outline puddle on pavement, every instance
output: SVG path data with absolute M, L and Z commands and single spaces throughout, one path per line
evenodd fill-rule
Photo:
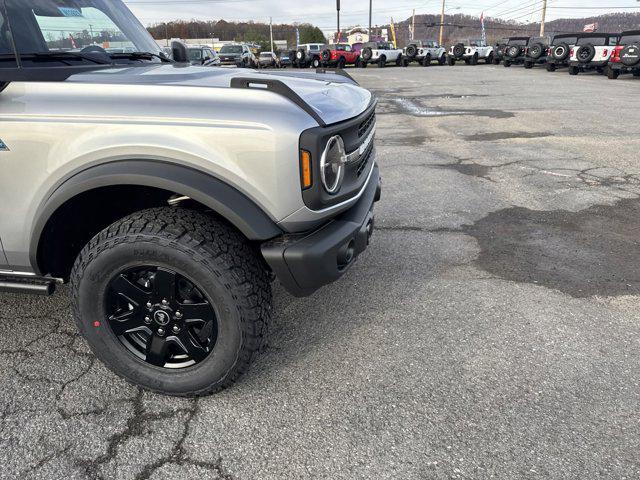
M 493 167 L 489 166 L 480 165 L 475 163 L 467 163 L 457 162 L 459 163 L 447 164 L 436 164 L 430 166 L 436 168 L 453 170 L 465 175 L 476 177 L 491 181 L 489 175 Z
M 559 211 L 535 211 L 518 207 L 494 212 L 470 226 L 465 226 L 462 231 L 476 238 L 481 250 L 477 263 L 482 269 L 496 276 L 512 281 L 538 284 L 561 291 L 574 297 L 635 295 L 640 293 L 640 199 L 623 200 L 612 206 L 597 205 L 578 212 Z
M 469 110 L 465 109 L 451 110 L 438 107 L 424 107 L 418 100 L 410 98 L 398 97 L 400 98 L 393 98 L 388 101 L 388 107 L 384 113 L 408 114 L 417 117 L 433 117 L 456 116 L 474 116 L 494 118 L 511 118 L 515 116 L 513 113 L 497 110 L 484 109 L 478 110 Z
M 480 142 L 485 141 L 489 142 L 492 141 L 515 139 L 532 139 L 553 136 L 553 134 L 548 132 L 495 132 L 493 133 L 482 133 L 464 136 L 464 140 L 469 141 L 476 141 Z
M 376 138 L 377 145 L 384 146 L 398 146 L 417 147 L 421 146 L 425 143 L 430 140 L 427 136 L 422 136 L 418 135 L 414 136 L 410 135 L 402 136 L 386 136 L 380 136 Z

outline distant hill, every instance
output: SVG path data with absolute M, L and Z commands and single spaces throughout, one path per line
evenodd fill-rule
M 597 22 L 600 26 L 598 31 L 616 33 L 626 30 L 640 29 L 640 13 L 615 13 L 582 18 L 560 19 L 546 23 L 546 34 L 580 32 L 586 24 Z M 481 30 L 479 17 L 459 14 L 446 16 L 444 37 L 447 45 L 466 38 L 479 38 Z M 540 23 L 525 24 L 493 18 L 485 18 L 488 40 L 492 42 L 499 38 L 504 37 L 522 35 L 539 35 Z M 439 35 L 440 15 L 416 15 L 416 39 L 437 39 Z M 410 26 L 413 19 L 410 18 L 396 25 L 400 44 L 405 45 L 410 39 Z

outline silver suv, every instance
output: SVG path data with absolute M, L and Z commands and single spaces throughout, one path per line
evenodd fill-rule
M 287 75 L 189 65 L 185 45 L 174 43 L 172 62 L 120 0 L 0 0 L 0 163 L 0 292 L 51 294 L 56 284 L 69 282 L 74 320 L 97 356 L 121 377 L 151 390 L 174 395 L 192 396 L 213 393 L 233 383 L 245 372 L 264 344 L 272 308 L 271 281 L 277 279 L 294 295 L 304 296 L 341 277 L 368 245 L 374 224 L 373 205 L 380 198 L 381 186 L 374 148 L 376 99 L 346 75 L 309 73 Z M 106 48 L 120 48 L 124 53 L 110 53 Z

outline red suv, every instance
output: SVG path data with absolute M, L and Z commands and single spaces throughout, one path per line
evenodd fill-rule
M 352 65 L 359 66 L 360 62 L 360 52 L 353 51 L 351 46 L 346 44 L 336 44 L 334 45 L 328 45 L 321 53 L 321 60 L 324 67 L 335 67 L 341 69 L 348 65 Z

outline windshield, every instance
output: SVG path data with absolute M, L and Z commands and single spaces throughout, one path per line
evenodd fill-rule
M 188 56 L 190 61 L 195 61 L 202 60 L 203 57 L 201 49 L 188 49 Z
M 509 40 L 508 44 L 511 45 L 522 46 L 526 46 L 527 44 L 527 40 L 525 39 L 511 39 L 513 40 Z
M 640 34 L 635 34 L 637 35 L 627 35 L 622 37 L 619 43 L 619 45 L 625 46 L 627 45 L 640 43 Z
M 272 54 L 270 53 L 261 53 L 260 56 L 262 58 L 271 58 L 272 56 Z
M 555 37 L 553 41 L 552 46 L 557 46 L 563 43 L 565 43 L 568 45 L 575 45 L 577 41 L 577 37 Z
M 147 31 L 120 0 L 6 0 L 6 7 L 16 47 L 20 55 L 57 53 L 90 51 L 97 52 L 149 52 L 157 55 L 162 51 Z
M 220 53 L 223 54 L 241 54 L 243 51 L 242 46 L 238 45 L 226 45 L 221 48 Z

